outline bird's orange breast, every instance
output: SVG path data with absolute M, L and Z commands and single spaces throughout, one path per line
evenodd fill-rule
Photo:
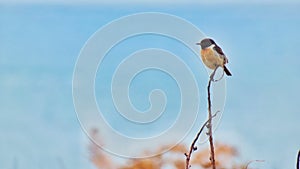
M 201 58 L 203 62 L 207 67 L 211 69 L 215 69 L 218 66 L 223 66 L 223 59 L 216 55 L 214 51 L 212 49 L 208 48 L 209 49 L 202 49 L 201 52 Z
M 202 59 L 205 58 L 203 59 L 208 59 L 214 55 L 213 51 L 210 49 L 205 49 L 201 50 L 201 52 Z

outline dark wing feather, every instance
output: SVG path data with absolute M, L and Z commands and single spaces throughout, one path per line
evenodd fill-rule
M 222 55 L 226 56 L 225 55 L 222 50 L 218 45 L 215 45 L 213 48 L 218 54 Z
M 218 54 L 222 56 L 224 60 L 224 64 L 228 63 L 228 60 L 221 48 L 217 45 L 216 44 L 213 48 Z

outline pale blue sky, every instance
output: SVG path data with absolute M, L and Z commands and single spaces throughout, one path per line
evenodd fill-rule
M 137 4 L 141 5 L 145 4 L 150 5 L 148 4 L 159 5 L 171 5 L 178 4 L 182 5 L 193 4 L 201 5 L 206 4 L 244 4 L 242 5 L 249 4 L 271 4 L 269 3 L 278 4 L 292 4 L 299 3 L 299 1 L 295 0 L 262 0 L 264 1 L 258 0 L 254 0 L 250 1 L 244 0 L 218 0 L 210 1 L 188 0 L 167 0 L 163 1 L 155 0 L 142 0 L 144 1 L 136 0 L 112 0 L 108 1 L 104 0 L 66 0 L 62 1 L 58 0 L 9 0 L 11 1 L 4 0 L 0 0 L 0 3 L 7 4 L 67 4 L 71 5 L 96 4 L 100 5 L 107 4 L 121 4 L 125 5 L 128 4 L 137 5 Z
M 298 4 L 286 5 L 273 5 L 267 3 L 263 5 L 245 5 L 240 4 L 222 5 L 185 5 L 173 7 L 162 7 L 158 4 L 151 6 L 104 6 L 40 5 L 0 5 L 0 140 L 0 168 L 13 168 L 13 161 L 21 168 L 62 168 L 59 161 L 63 161 L 64 167 L 74 169 L 89 168 L 87 156 L 84 152 L 86 147 L 83 143 L 84 138 L 77 120 L 72 101 L 72 75 L 75 63 L 80 50 L 87 39 L 97 30 L 105 24 L 120 17 L 138 12 L 166 12 L 183 18 L 194 24 L 207 35 L 214 38 L 222 46 L 230 61 L 228 66 L 234 75 L 227 80 L 227 97 L 225 109 L 221 123 L 216 134 L 217 140 L 232 144 L 238 147 L 243 158 L 247 160 L 262 159 L 267 161 L 261 168 L 294 168 L 295 164 L 296 154 L 300 147 L 299 103 L 300 85 L 299 73 L 300 53 L 297 46 L 300 42 L 300 13 Z M 190 63 L 193 70 L 203 71 L 198 58 L 187 58 L 186 62 Z M 170 50 L 174 48 L 175 52 L 180 52 L 177 43 L 168 43 Z M 137 39 L 129 43 L 140 43 L 142 39 Z M 138 104 L 141 109 L 145 108 L 144 104 Z M 161 74 L 160 78 L 168 80 L 165 76 Z M 107 110 L 112 109 L 107 104 Z

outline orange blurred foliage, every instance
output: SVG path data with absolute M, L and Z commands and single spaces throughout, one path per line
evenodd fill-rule
M 93 164 L 98 168 L 105 169 L 113 169 L 114 167 L 114 166 L 111 160 L 108 156 L 104 154 L 103 150 L 100 149 L 95 143 L 91 142 L 90 141 L 89 147 L 90 159 Z M 101 141 L 99 137 L 98 139 L 98 130 L 94 129 L 91 131 L 91 135 L 93 138 L 94 139 L 98 141 Z
M 122 164 L 117 165 L 113 158 L 109 158 L 98 146 L 91 142 L 89 146 L 90 155 L 90 159 L 93 164 L 99 169 L 162 169 L 166 168 L 181 169 L 185 169 L 185 157 L 184 153 L 188 152 L 188 147 L 182 144 L 177 145 L 171 149 L 166 153 L 153 157 L 145 159 L 127 159 L 126 164 L 120 165 Z M 217 143 L 215 146 L 216 161 L 216 165 L 218 169 L 246 169 L 245 165 L 239 164 L 237 161 L 238 154 L 236 149 L 233 147 L 228 145 Z M 201 149 L 194 152 L 192 157 L 191 164 L 191 169 L 195 168 L 199 169 L 207 169 L 211 167 L 211 164 L 209 158 L 209 148 Z M 98 131 L 94 130 L 90 133 L 92 133 L 93 138 L 99 140 L 97 137 Z M 158 147 L 156 152 L 160 152 L 164 147 Z

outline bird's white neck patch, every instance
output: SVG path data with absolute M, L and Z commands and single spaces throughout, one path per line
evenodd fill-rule
M 213 44 L 208 47 L 208 48 L 213 49 L 215 46 L 215 44 Z

